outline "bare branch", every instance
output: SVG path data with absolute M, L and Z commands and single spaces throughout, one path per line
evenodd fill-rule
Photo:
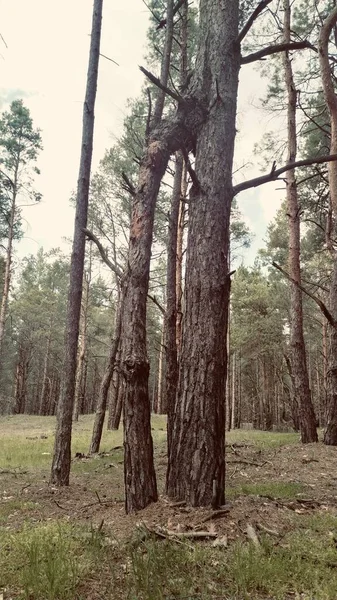
M 175 16 L 175 15 L 178 11 L 187 1 L 188 0 L 178 0 L 177 4 L 174 6 L 173 11 L 173 16 Z M 161 29 L 166 26 L 167 20 L 168 19 L 164 18 L 158 23 L 157 30 Z
M 337 328 L 337 321 L 335 320 L 326 306 L 319 298 L 310 292 L 300 284 L 296 281 L 283 269 L 277 263 L 273 261 L 272 265 L 278 270 L 292 283 L 315 302 L 319 307 L 321 311 L 326 318 L 329 323 L 332 327 Z
M 237 42 L 240 44 L 248 33 L 255 21 L 262 12 L 268 5 L 273 0 L 262 0 L 255 9 L 239 34 Z
M 159 309 L 163 315 L 164 317 L 166 314 L 166 312 L 162 305 L 159 302 L 156 297 L 148 293 L 147 296 L 148 298 L 152 300 L 152 301 Z
M 142 73 L 155 85 L 179 103 L 183 101 L 183 98 L 179 95 L 174 92 L 166 86 L 165 86 L 161 83 L 159 79 L 146 69 L 141 66 L 139 67 Z
M 88 239 L 94 242 L 98 249 L 100 254 L 103 261 L 112 271 L 119 279 L 123 277 L 123 272 L 109 259 L 106 252 L 103 247 L 101 243 L 94 233 L 89 230 L 85 228 L 83 231 Z
M 116 61 L 101 53 L 100 52 L 100 56 L 108 60 L 109 61 L 113 62 L 115 65 L 120 66 L 119 63 L 116 62 Z
M 122 178 L 125 183 L 126 184 L 122 186 L 123 188 L 124 189 L 129 192 L 131 196 L 135 196 L 136 192 L 135 193 L 135 189 L 132 183 L 126 174 L 127 173 L 121 172 Z
M 264 57 L 278 53 L 286 51 L 306 49 L 306 48 L 311 49 L 317 52 L 317 49 L 308 41 L 304 40 L 304 41 L 278 44 L 269 46 L 258 51 L 250 54 L 241 58 L 241 64 L 246 64 L 254 62 L 258 60 L 264 59 Z
M 286 166 L 276 169 L 275 161 L 269 174 L 248 180 L 237 185 L 233 187 L 233 194 L 235 195 L 245 190 L 253 187 L 257 187 L 266 183 L 277 180 L 280 175 L 290 170 L 298 167 L 309 166 L 315 164 L 319 164 L 327 162 L 337 161 L 337 154 L 330 155 L 321 157 L 316 157 L 302 160 L 287 164 Z

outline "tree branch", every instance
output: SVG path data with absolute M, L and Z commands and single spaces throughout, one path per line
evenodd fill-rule
M 98 249 L 101 257 L 103 261 L 114 274 L 120 279 L 122 278 L 124 274 L 122 270 L 108 258 L 107 254 L 103 247 L 101 243 L 94 233 L 87 229 L 82 229 L 88 239 L 94 242 Z M 153 303 L 157 306 L 164 316 L 166 313 L 164 308 L 159 302 L 155 296 L 148 294 L 148 298 L 152 300 Z
M 85 228 L 84 227 L 83 231 L 88 239 L 94 242 L 98 249 L 100 254 L 103 261 L 115 274 L 119 279 L 123 277 L 123 272 L 109 259 L 106 252 L 103 247 L 101 243 L 94 233 L 89 230 Z
M 156 297 L 148 293 L 147 296 L 148 298 L 152 300 L 152 301 L 159 309 L 163 315 L 164 317 L 166 314 L 166 312 L 162 305 L 159 302 Z
M 309 48 L 317 52 L 317 49 L 308 41 L 304 40 L 304 41 L 278 44 L 269 46 L 249 55 L 241 57 L 241 64 L 246 64 L 254 62 L 263 59 L 267 56 L 286 51 L 297 50 Z
M 321 157 L 316 157 L 302 160 L 287 164 L 287 165 L 276 170 L 276 163 L 274 162 L 271 170 L 269 174 L 265 175 L 245 181 L 233 187 L 233 196 L 245 190 L 253 187 L 257 187 L 261 185 L 278 179 L 280 175 L 290 170 L 298 167 L 309 166 L 315 164 L 319 164 L 327 162 L 337 161 L 337 154 L 330 155 Z
M 273 0 L 262 0 L 255 9 L 247 21 L 240 33 L 237 40 L 239 44 L 241 43 L 244 38 L 248 33 L 255 21 L 262 12 L 268 5 Z
M 187 1 L 188 0 L 178 0 L 177 4 L 174 6 L 173 11 L 173 16 L 175 16 L 175 15 L 178 11 Z M 159 23 L 157 27 L 157 30 L 159 30 L 166 26 L 167 20 L 166 18 L 163 18 Z M 268 0 L 270 1 L 272 0 Z
M 272 265 L 279 271 L 292 283 L 297 287 L 317 304 L 329 323 L 332 327 L 337 328 L 337 321 L 335 320 L 326 306 L 319 298 L 310 292 L 300 284 L 296 281 L 284 270 L 277 263 L 273 261 Z
M 135 196 L 136 192 L 135 193 L 135 189 L 132 183 L 126 174 L 127 173 L 122 172 L 121 175 L 125 185 L 122 185 L 123 189 L 130 193 L 131 196 Z
M 155 85 L 163 91 L 168 95 L 178 102 L 182 102 L 183 98 L 179 95 L 174 92 L 169 88 L 161 83 L 159 79 L 146 69 L 144 67 L 140 66 L 139 67 L 140 69 L 143 74 Z

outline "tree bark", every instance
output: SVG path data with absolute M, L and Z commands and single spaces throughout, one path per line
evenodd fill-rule
M 232 196 L 232 166 L 234 146 L 240 51 L 237 41 L 238 35 L 238 3 L 234 0 L 223 3 L 200 0 L 200 20 L 199 47 L 195 72 L 195 79 L 208 110 L 207 119 L 197 136 L 194 182 L 190 193 L 188 246 L 186 264 L 185 307 L 183 319 L 183 338 L 179 373 L 178 394 L 176 403 L 167 478 L 169 495 L 173 498 L 187 501 L 194 506 L 211 504 L 215 507 L 224 502 L 225 466 L 225 392 L 227 360 L 226 351 L 226 339 L 230 281 L 228 273 L 229 224 Z
M 73 421 L 77 421 L 83 404 L 83 385 L 87 347 L 87 323 L 88 317 L 89 295 L 90 280 L 91 276 L 90 273 L 91 267 L 89 272 L 84 274 L 83 283 L 81 307 L 79 330 L 78 356 L 76 372 L 74 402 Z
M 180 104 L 176 116 L 166 122 L 160 121 L 162 114 L 162 96 L 159 92 L 151 129 L 148 133 L 146 150 L 140 164 L 138 186 L 133 197 L 131 224 L 128 258 L 128 271 L 126 279 L 125 308 L 122 327 L 123 346 L 122 357 L 122 371 L 125 382 L 124 411 L 124 460 L 125 506 L 127 513 L 142 509 L 150 503 L 157 500 L 157 489 L 153 458 L 153 446 L 150 421 L 150 402 L 148 385 L 149 369 L 146 345 L 146 305 L 148 289 L 155 205 L 161 182 L 171 154 L 180 148 L 186 139 L 190 140 L 190 129 L 186 127 L 186 119 L 191 112 L 186 101 Z M 168 0 L 166 34 L 164 53 L 165 60 L 162 65 L 160 83 L 167 87 L 173 32 L 173 0 Z M 193 110 L 192 119 L 194 126 L 199 125 L 201 114 L 197 109 L 198 117 Z M 196 109 L 196 101 L 192 98 L 192 104 Z
M 328 48 L 330 35 L 337 22 L 337 8 L 334 8 L 323 24 L 321 28 L 319 40 L 319 54 L 321 75 L 325 100 L 329 109 L 331 124 L 331 136 L 330 149 L 331 153 L 337 151 L 337 99 L 332 78 L 328 52 Z M 328 354 L 327 385 L 327 425 L 324 437 L 324 443 L 328 445 L 337 445 L 337 327 L 331 327 L 330 332 L 330 346 Z M 328 176 L 332 214 L 333 230 L 336 234 L 337 212 L 337 162 L 332 162 L 328 164 Z M 335 321 L 337 320 L 337 255 L 335 250 L 333 257 L 334 264 L 330 292 L 330 312 Z
M 301 438 L 302 443 L 318 442 L 315 415 L 310 390 L 303 330 L 303 315 L 302 292 L 296 283 L 301 285 L 300 246 L 300 210 L 298 201 L 297 186 L 294 168 L 285 174 L 287 199 L 287 211 L 289 219 L 289 275 L 295 281 L 290 283 L 290 341 L 292 370 L 294 385 L 294 392 L 298 402 Z M 293 77 L 292 66 L 288 50 L 283 55 L 285 80 L 288 97 L 287 117 L 288 123 L 288 164 L 296 161 L 297 146 L 296 117 L 296 109 L 297 93 Z M 291 43 L 291 13 L 289 0 L 284 0 L 284 43 Z
M 90 49 L 86 91 L 83 114 L 82 144 L 77 192 L 75 224 L 70 272 L 70 285 L 68 295 L 68 301 L 65 342 L 64 380 L 57 410 L 57 422 L 54 451 L 51 473 L 51 482 L 57 485 L 69 485 L 71 454 L 71 441 L 72 417 L 74 402 L 77 350 L 78 342 L 84 265 L 85 245 L 85 235 L 84 230 L 87 224 L 88 201 L 92 155 L 94 126 L 94 113 L 97 85 L 100 47 L 103 0 L 94 0 Z
M 166 292 L 167 301 L 166 308 L 166 393 L 167 415 L 167 441 L 168 455 L 170 455 L 171 439 L 172 435 L 173 417 L 176 395 L 178 379 L 177 327 L 177 242 L 179 215 L 181 200 L 182 180 L 183 176 L 184 162 L 183 157 L 181 152 L 176 152 L 175 172 L 169 222 L 167 250 L 167 269 Z
M 7 313 L 9 295 L 11 279 L 11 269 L 13 245 L 16 210 L 16 203 L 18 179 L 18 173 L 20 158 L 19 156 L 17 163 L 13 185 L 12 200 L 8 231 L 8 240 L 6 252 L 5 270 L 4 277 L 4 284 L 0 312 L 0 366 L 2 363 L 2 358 L 1 356 L 3 347 L 3 343 Z

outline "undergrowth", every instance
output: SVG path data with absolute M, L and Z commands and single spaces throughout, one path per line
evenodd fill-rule
M 1 532 L 0 587 L 7 590 L 5 597 L 23 600 L 78 600 L 102 598 L 106 600 L 163 600 L 183 598 L 209 600 L 217 598 L 236 600 L 263 599 L 283 600 L 290 597 L 306 600 L 335 600 L 337 585 L 337 554 L 334 536 L 337 524 L 337 517 L 322 514 L 311 517 L 294 516 L 294 527 L 281 541 L 267 536 L 261 537 L 261 547 L 257 548 L 249 542 L 234 542 L 227 548 L 213 548 L 211 543 L 195 544 L 153 539 L 134 539 L 126 543 L 117 543 L 111 534 L 92 528 L 76 526 L 65 522 L 43 525 L 33 528 L 27 525 L 15 533 Z

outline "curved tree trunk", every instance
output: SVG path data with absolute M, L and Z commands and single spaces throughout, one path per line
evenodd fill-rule
M 303 314 L 301 283 L 300 250 L 300 210 L 298 201 L 297 186 L 294 168 L 285 173 L 287 197 L 287 210 L 289 221 L 289 273 L 294 283 L 290 281 L 290 340 L 291 356 L 294 391 L 299 407 L 299 414 L 301 438 L 302 443 L 318 442 L 316 419 L 312 402 L 308 374 L 303 328 Z M 288 97 L 288 106 L 287 110 L 288 126 L 288 163 L 296 162 L 297 145 L 296 118 L 296 111 L 297 93 L 293 79 L 292 66 L 288 50 L 283 57 L 284 63 L 285 80 Z M 291 17 L 290 4 L 289 0 L 284 0 L 284 43 L 290 43 Z
M 189 226 L 185 286 L 185 306 L 183 320 L 183 338 L 180 362 L 178 392 L 175 411 L 167 478 L 169 496 L 181 500 L 185 500 L 195 506 L 211 504 L 216 507 L 224 502 L 225 467 L 225 394 L 227 359 L 226 352 L 226 341 L 230 280 L 228 272 L 229 226 L 232 191 L 232 165 L 234 148 L 240 50 L 237 43 L 238 33 L 238 3 L 234 0 L 227 0 L 225 10 L 224 3 L 200 0 L 200 18 L 199 49 L 195 73 L 205 105 L 209 107 L 208 116 L 197 137 L 195 168 L 195 176 L 190 195 L 189 212 Z
M 77 352 L 84 266 L 85 244 L 85 230 L 87 223 L 88 201 L 93 144 L 94 122 L 94 113 L 97 85 L 100 47 L 103 0 L 94 0 L 91 39 L 86 93 L 83 111 L 83 119 L 82 142 L 76 206 L 75 224 L 70 272 L 70 283 L 68 298 L 65 344 L 64 379 L 57 409 L 57 422 L 54 451 L 51 473 L 51 482 L 57 485 L 69 485 L 71 454 L 71 439 L 75 386 Z

